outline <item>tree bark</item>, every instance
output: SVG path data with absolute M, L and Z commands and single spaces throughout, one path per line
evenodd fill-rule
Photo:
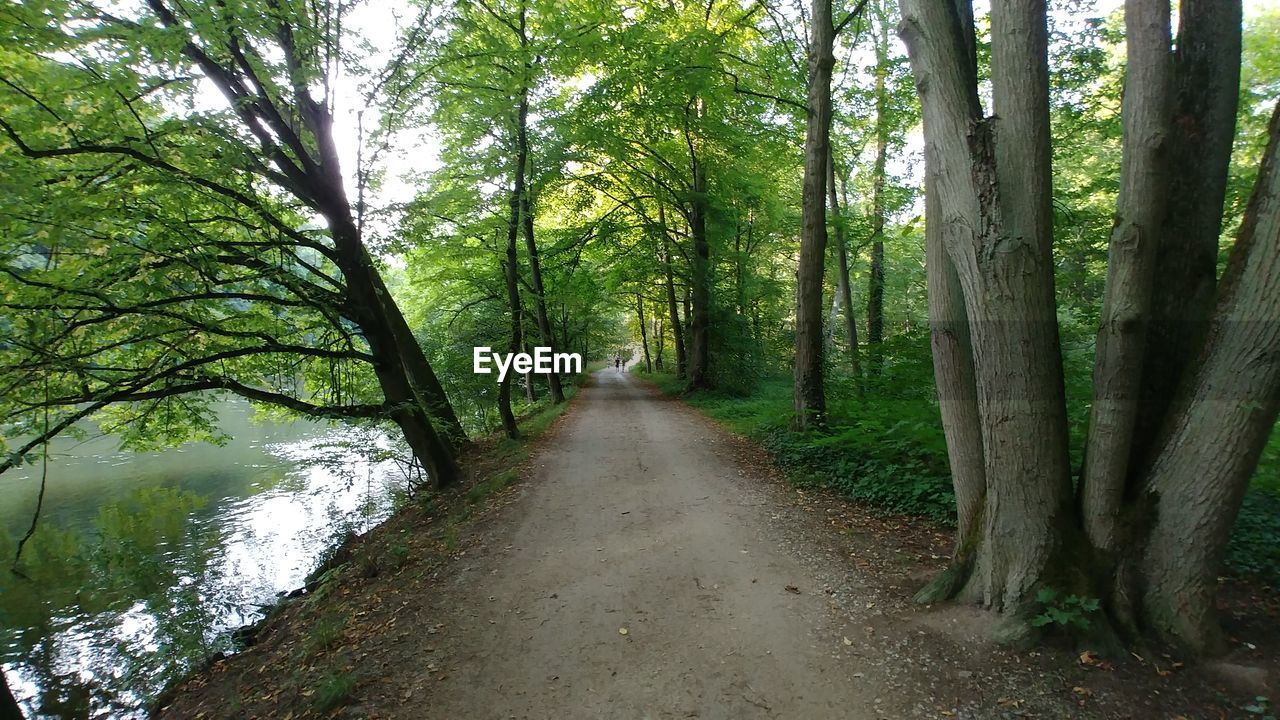
M 677 366 L 677 378 L 687 378 L 688 364 L 683 329 L 676 295 L 671 257 L 669 237 L 663 203 L 658 203 L 659 218 L 662 234 L 663 267 L 667 300 Z
M 347 280 L 353 314 L 374 357 L 373 368 L 393 420 L 401 429 L 409 446 L 435 483 L 443 487 L 457 480 L 461 474 L 448 441 L 436 431 L 431 418 L 432 404 L 423 395 L 415 381 L 424 381 L 431 368 L 382 281 L 349 216 L 336 207 L 325 215 L 329 220 L 341 271 Z M 417 358 L 419 363 L 416 367 L 405 360 Z M 446 397 L 442 402 L 452 412 Z
M 1168 194 L 1156 257 L 1154 297 L 1143 369 L 1141 406 L 1132 452 L 1134 473 L 1147 467 L 1163 421 L 1192 360 L 1197 357 L 1213 309 L 1221 223 L 1238 106 L 1240 74 L 1242 11 L 1240 0 L 1184 0 L 1180 3 L 1178 36 L 1173 61 L 1172 117 L 1166 164 Z
M 827 233 L 824 190 L 826 182 L 832 107 L 831 96 L 831 78 L 835 60 L 833 50 L 835 33 L 830 0 L 813 0 L 811 7 L 811 29 L 808 70 L 808 104 L 802 201 L 802 226 L 797 276 L 795 373 L 793 426 L 799 430 L 824 427 L 826 422 L 826 407 L 823 377 L 822 302 Z
M 691 300 L 692 304 L 691 341 L 688 375 L 690 388 L 709 388 L 712 384 L 710 373 L 710 305 L 711 301 L 710 284 L 710 245 L 706 227 L 707 201 L 707 183 L 705 166 L 696 154 L 692 154 L 694 149 L 691 142 L 691 155 L 693 182 L 690 205 L 690 233 L 692 238 L 693 254 L 691 273 Z
M 637 311 L 637 317 L 642 339 L 642 343 L 646 368 L 646 372 L 652 373 L 653 369 L 649 346 L 647 328 L 644 314 L 643 299 L 642 294 L 636 293 Z
M 1214 610 L 1218 574 L 1240 503 L 1280 410 L 1280 109 L 1278 105 L 1270 121 L 1268 146 L 1223 283 L 1222 291 L 1198 368 L 1188 384 L 1185 401 L 1168 424 L 1145 489 L 1155 520 L 1143 556 L 1142 606 L 1146 625 L 1161 637 L 1200 654 L 1225 649 Z
M 957 531 L 951 566 L 916 595 L 916 601 L 928 603 L 954 596 L 972 575 L 981 533 L 982 509 L 987 496 L 982 431 L 973 364 L 973 349 L 960 281 L 946 248 L 945 234 L 949 229 L 943 220 L 933 177 L 937 163 L 926 152 L 925 203 L 926 229 L 926 268 L 933 368 L 957 509 Z
M 1106 286 L 1096 348 L 1093 395 L 1081 495 L 1084 528 L 1090 543 L 1107 559 L 1129 540 L 1121 536 L 1121 515 L 1130 474 L 1129 464 L 1137 420 L 1142 410 L 1139 399 L 1147 332 L 1146 322 L 1152 311 L 1155 270 L 1168 177 L 1164 162 L 1169 132 L 1169 98 L 1172 76 L 1170 53 L 1170 6 L 1168 0 L 1128 0 L 1125 11 L 1127 55 L 1123 110 L 1123 154 L 1120 191 L 1109 246 Z
M 1046 9 L 1043 1 L 994 0 L 991 11 L 993 118 L 982 118 L 965 30 L 955 7 L 921 0 L 902 0 L 903 29 L 923 107 L 926 144 L 935 161 L 938 210 L 946 224 L 943 236 L 962 287 L 972 341 L 986 483 L 981 535 L 973 570 L 963 592 L 990 607 L 1016 614 L 1027 609 L 1034 588 L 1050 570 L 1065 562 L 1066 537 L 1073 523 L 1065 406 L 1053 282 Z
M 661 313 L 656 311 L 653 316 L 653 332 L 655 340 L 656 349 L 654 363 L 656 370 L 660 371 L 664 370 L 665 330 Z
M 547 311 L 545 289 L 537 244 L 535 240 L 533 217 L 530 198 L 531 191 L 527 183 L 522 195 L 523 231 L 530 273 L 530 282 L 534 297 L 535 312 L 540 338 L 544 346 L 554 349 L 554 339 Z M 553 404 L 562 403 L 565 399 L 559 374 L 553 371 L 546 375 Z M 521 124 L 518 133 L 518 140 L 528 165 L 529 147 L 526 121 Z M 527 88 L 524 95 L 527 107 Z
M 850 359 L 851 370 L 860 392 L 862 387 L 858 340 L 857 317 L 853 309 L 849 271 L 848 243 L 836 186 L 834 154 L 829 145 L 827 168 L 827 195 L 830 212 L 835 228 L 835 240 L 838 252 L 838 274 L 836 300 L 833 304 L 833 311 L 830 323 L 833 329 L 836 321 L 835 314 L 841 304 L 845 307 L 844 322 L 845 337 Z
M 520 234 L 522 210 L 525 197 L 525 173 L 527 158 L 525 148 L 516 140 L 516 156 L 513 171 L 513 185 L 509 198 L 509 217 L 503 266 L 510 317 L 510 336 L 508 348 L 510 353 L 518 353 L 523 346 L 522 329 L 522 311 L 519 287 L 517 240 Z M 511 391 L 512 373 L 508 372 L 499 382 L 498 406 L 505 434 L 512 439 L 519 437 L 519 432 L 514 414 L 511 407 Z M 518 104 L 516 123 L 517 130 L 525 125 L 528 111 L 527 95 L 522 95 Z
M 876 153 L 873 168 L 873 183 L 871 244 L 867 309 L 867 318 L 870 372 L 874 375 L 880 375 L 883 360 L 881 347 L 884 335 L 884 295 L 885 279 L 884 228 L 886 220 L 886 207 L 884 194 L 888 145 L 888 129 L 886 87 L 888 55 L 888 22 L 881 22 L 881 30 L 876 47 L 877 64 L 874 84 Z

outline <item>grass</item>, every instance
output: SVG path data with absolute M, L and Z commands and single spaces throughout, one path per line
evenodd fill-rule
M 333 710 L 344 704 L 349 700 L 357 685 L 357 681 L 354 675 L 348 672 L 336 672 L 323 676 L 313 689 L 312 704 L 317 711 L 323 713 Z
M 342 637 L 346 621 L 342 616 L 330 615 L 320 619 L 312 626 L 304 644 L 304 657 L 311 658 L 335 646 Z

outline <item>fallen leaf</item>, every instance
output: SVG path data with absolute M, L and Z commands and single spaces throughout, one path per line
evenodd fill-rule
M 784 587 L 786 591 L 795 594 L 800 594 L 801 592 L 797 586 L 792 585 L 788 585 Z
M 628 635 L 629 631 L 626 627 L 623 627 L 618 630 L 618 633 L 623 636 L 624 636 Z
M 853 641 L 847 637 L 843 637 L 843 641 L 844 645 L 849 646 L 853 645 Z

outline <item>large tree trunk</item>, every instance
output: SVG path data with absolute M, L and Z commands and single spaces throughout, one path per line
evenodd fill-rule
M 710 244 L 707 232 L 707 183 L 705 166 L 695 153 L 691 159 L 693 182 L 690 205 L 690 233 L 692 238 L 693 252 L 691 267 L 691 300 L 692 306 L 690 355 L 688 372 L 689 386 L 693 388 L 709 388 L 712 384 L 710 373 L 710 314 L 711 292 Z
M 329 215 L 335 246 L 338 250 L 339 268 L 347 282 L 352 306 L 358 309 L 355 319 L 374 357 L 373 368 L 393 420 L 400 427 L 409 446 L 437 485 L 449 485 L 461 475 L 449 442 L 436 431 L 431 415 L 432 406 L 415 384 L 431 368 L 382 281 L 349 218 L 335 212 Z M 419 373 L 412 372 L 406 358 L 420 358 Z M 445 398 L 443 403 L 452 410 Z
M 845 308 L 844 321 L 845 338 L 849 354 L 852 373 L 860 392 L 862 387 L 858 340 L 857 318 L 852 301 L 850 278 L 847 235 L 837 194 L 834 155 L 829 145 L 827 168 L 827 194 L 829 207 L 835 228 L 835 237 L 838 253 L 838 276 L 836 298 L 830 323 L 833 333 L 836 320 L 835 315 L 842 303 Z
M 827 236 L 824 189 L 826 183 L 832 106 L 831 99 L 831 76 L 835 61 L 833 50 L 835 32 L 832 15 L 831 0 L 812 0 L 812 32 L 809 51 L 808 105 L 802 202 L 802 227 L 797 275 L 795 375 L 794 390 L 794 427 L 801 430 L 826 425 L 826 409 L 823 379 L 822 302 Z
M 687 377 L 688 366 L 685 341 L 674 281 L 670 245 L 663 203 L 659 203 L 659 219 L 662 235 L 663 268 L 668 308 L 677 366 L 677 378 L 683 378 Z
M 996 114 L 983 120 L 965 47 L 972 40 L 960 11 L 923 0 L 903 0 L 904 30 L 923 103 L 928 165 L 927 212 L 930 229 L 941 223 L 944 244 L 962 288 L 972 344 L 986 496 L 977 512 L 961 493 L 961 560 L 972 546 L 974 559 L 956 564 L 969 578 L 961 592 L 1004 610 L 1024 609 L 1027 592 L 1040 582 L 1065 591 L 1104 591 L 1112 618 L 1200 654 L 1223 648 L 1213 608 L 1217 577 L 1243 494 L 1280 411 L 1280 107 L 1271 118 L 1268 147 L 1210 323 L 1203 323 L 1201 288 L 1213 278 L 1207 247 L 1216 245 L 1226 162 L 1219 133 L 1233 125 L 1234 102 L 1205 68 L 1225 69 L 1238 59 L 1238 3 L 1185 2 L 1178 57 L 1169 69 L 1168 5 L 1146 0 L 1130 0 L 1127 10 L 1129 57 L 1124 111 L 1125 153 L 1096 369 L 1094 404 L 1079 517 L 1070 512 L 1063 414 L 1047 235 L 1049 219 L 1043 5 L 997 0 L 992 7 L 992 85 Z M 930 310 L 949 290 L 935 273 L 930 255 Z M 968 465 L 947 431 L 953 474 Z M 955 577 L 935 584 L 932 600 L 960 587 Z M 1193 142 L 1204 142 L 1205 167 L 1192 160 Z M 965 536 L 972 513 L 980 517 L 981 533 Z M 1171 318 L 1166 301 L 1186 310 L 1186 318 Z M 1150 403 L 1152 387 L 1164 388 L 1158 403 Z M 939 390 L 958 385 L 939 374 Z M 1203 97 L 1195 97 L 1195 78 L 1201 78 Z
M 933 153 L 938 212 L 946 223 L 943 236 L 961 284 L 974 351 L 974 369 L 982 432 L 986 494 L 974 565 L 963 592 L 990 607 L 1016 613 L 1027 609 L 1035 588 L 1048 572 L 1065 563 L 1066 540 L 1073 523 L 1064 395 L 1053 282 L 1046 9 L 1043 1 L 995 0 L 991 9 L 993 118 L 982 118 L 964 30 L 954 7 L 922 0 L 902 0 L 904 30 L 923 107 L 927 152 Z
M 1169 97 L 1172 75 L 1170 56 L 1170 5 L 1168 0 L 1131 0 L 1126 4 L 1127 56 L 1123 112 L 1123 155 L 1120 192 L 1110 241 L 1105 295 L 1097 338 L 1093 397 L 1081 495 L 1084 529 L 1093 547 L 1101 552 L 1103 561 L 1113 559 L 1118 549 L 1132 539 L 1121 536 L 1121 512 L 1130 474 L 1129 464 L 1136 423 L 1141 412 L 1139 392 L 1147 333 L 1146 323 L 1152 309 L 1155 264 L 1168 177 L 1163 161 L 1169 132 Z
M 363 242 L 345 193 L 337 150 L 333 140 L 331 119 L 323 107 L 309 100 L 301 106 L 304 120 L 316 140 L 319 156 L 308 177 L 312 184 L 307 188 L 321 214 L 328 220 L 339 267 L 345 280 L 354 318 L 370 347 L 375 373 L 394 422 L 401 428 L 411 449 L 437 485 L 448 485 L 461 477 L 450 442 L 434 428 L 432 416 L 461 441 L 465 441 L 465 435 L 421 348 L 386 286 Z
M 1134 474 L 1150 465 L 1150 454 L 1171 401 L 1199 350 L 1213 309 L 1219 241 L 1228 170 L 1235 133 L 1240 74 L 1242 12 L 1240 0 L 1182 0 L 1179 9 L 1179 28 L 1174 59 L 1173 116 L 1166 145 L 1168 193 L 1156 256 L 1154 297 L 1143 369 L 1141 407 L 1132 448 Z
M 643 296 L 639 293 L 636 294 L 637 310 L 637 317 L 641 335 L 645 362 L 646 372 L 652 373 L 653 369 L 649 346 L 647 329 L 644 312 L 644 305 Z
M 1270 123 L 1268 147 L 1228 268 L 1200 364 L 1187 385 L 1163 436 L 1146 484 L 1146 493 L 1155 518 L 1142 559 L 1142 607 L 1146 626 L 1160 636 L 1199 653 L 1224 649 L 1214 610 L 1217 576 L 1242 497 L 1280 410 L 1280 109 L 1278 105 Z

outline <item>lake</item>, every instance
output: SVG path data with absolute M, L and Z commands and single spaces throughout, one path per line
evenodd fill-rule
M 298 588 L 335 541 L 348 531 L 363 532 L 387 517 L 408 483 L 399 463 L 385 458 L 391 442 L 379 431 L 304 422 L 260 422 L 247 402 L 226 402 L 219 407 L 220 427 L 233 438 L 222 447 L 200 442 L 153 454 L 121 451 L 113 437 L 61 438 L 52 443 L 39 530 L 24 551 L 20 567 L 27 579 L 9 572 L 16 541 L 30 525 L 42 474 L 41 464 L 18 468 L 0 476 L 0 664 L 29 717 L 143 717 L 142 707 L 171 680 L 185 674 L 209 654 L 235 650 L 227 633 L 262 617 L 262 609 L 282 593 Z

